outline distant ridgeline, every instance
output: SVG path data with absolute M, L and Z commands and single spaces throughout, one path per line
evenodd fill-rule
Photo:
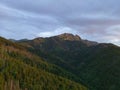
M 12 40 L 14 39 L 7 40 L 3 38 L 0 38 L 0 90 L 6 90 L 6 88 L 11 90 L 119 90 L 120 88 L 120 47 L 116 46 L 112 44 L 100 43 L 95 42 L 81 39 L 78 35 L 68 34 L 70 33 L 65 33 L 60 35 L 47 38 L 41 38 L 43 37 L 36 38 L 32 40 L 22 39 L 24 40 Z

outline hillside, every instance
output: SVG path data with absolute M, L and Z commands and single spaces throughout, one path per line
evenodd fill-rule
M 79 83 L 76 83 L 81 81 L 75 77 L 77 76 L 55 65 L 51 64 L 50 64 L 47 62 L 42 58 L 28 51 L 28 48 L 25 48 L 27 47 L 14 42 L 12 42 L 3 38 L 0 38 L 0 90 L 38 90 L 88 90 L 86 87 Z
M 31 40 L 20 42 L 19 43 L 26 47 L 30 52 L 35 54 L 43 58 L 48 62 L 52 64 L 54 64 L 75 75 L 79 78 L 80 78 L 82 82 L 86 85 L 92 90 L 119 90 L 120 88 L 120 47 L 116 46 L 112 44 L 100 43 L 90 41 L 81 39 L 81 38 L 75 35 L 75 36 L 71 34 L 65 34 L 67 33 L 60 35 L 48 38 L 37 38 L 33 40 Z

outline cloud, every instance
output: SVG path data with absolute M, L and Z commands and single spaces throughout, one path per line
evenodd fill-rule
M 18 39 L 27 38 L 31 39 L 37 37 L 37 36 L 41 36 L 45 37 L 52 36 L 67 32 L 68 33 L 79 34 L 83 39 L 87 39 L 96 41 L 101 42 L 109 42 L 114 43 L 118 45 L 120 45 L 120 36 L 119 38 L 120 32 L 120 18 L 120 14 L 119 10 L 120 6 L 119 7 L 120 0 L 68 0 L 58 0 L 60 1 L 52 0 L 35 0 L 37 1 L 29 0 L 18 0 L 20 1 L 14 0 L 0 0 L 0 35 L 7 38 L 11 38 Z
M 41 32 L 36 36 L 43 37 L 48 37 L 58 35 L 64 33 L 62 32 L 67 33 L 78 34 L 78 31 L 76 31 L 68 27 L 62 27 L 58 28 L 52 31 L 53 32 L 49 31 L 45 31 Z

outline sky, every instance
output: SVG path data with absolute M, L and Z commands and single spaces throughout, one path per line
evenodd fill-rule
M 0 0 L 0 36 L 7 38 L 17 39 L 22 39 L 26 38 L 31 39 L 38 37 L 48 37 L 64 33 L 67 33 L 78 34 L 81 38 L 99 42 L 113 43 L 117 45 L 120 45 L 120 0 Z

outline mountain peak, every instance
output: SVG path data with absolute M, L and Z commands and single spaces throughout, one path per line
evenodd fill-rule
M 66 40 L 75 41 L 73 40 L 78 41 L 82 39 L 77 35 L 74 35 L 69 33 L 63 33 L 63 34 L 56 36 L 64 40 Z

